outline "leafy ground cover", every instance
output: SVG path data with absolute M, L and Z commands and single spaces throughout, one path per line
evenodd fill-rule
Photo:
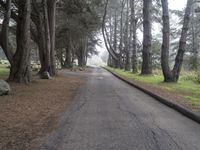
M 35 76 L 32 83 L 27 85 L 23 84 L 10 83 L 12 89 L 11 93 L 7 96 L 0 97 L 0 149 L 7 149 L 11 150 L 18 149 L 25 149 L 29 150 L 34 149 L 39 149 L 42 138 L 50 132 L 53 131 L 57 124 L 60 114 L 64 111 L 66 107 L 70 102 L 77 91 L 84 81 L 83 78 L 69 76 L 59 75 L 49 80 L 42 80 Z M 3 75 L 7 73 L 7 70 L 1 69 Z

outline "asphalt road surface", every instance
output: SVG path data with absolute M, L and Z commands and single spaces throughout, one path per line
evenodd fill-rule
M 47 137 L 42 149 L 47 150 L 200 150 L 200 125 L 175 111 L 160 103 L 151 97 L 121 81 L 106 71 L 100 68 L 94 68 L 91 73 L 88 74 L 87 81 L 80 91 L 71 105 L 67 107 L 65 112 L 62 116 L 57 129 Z

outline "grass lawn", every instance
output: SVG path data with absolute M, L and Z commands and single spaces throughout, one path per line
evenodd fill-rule
M 0 64 L 0 79 L 6 79 L 8 76 L 9 72 L 9 68 L 7 68 L 5 67 L 7 66 Z
M 200 105 L 200 84 L 191 80 L 185 80 L 185 79 L 181 77 L 178 83 L 165 83 L 163 82 L 163 78 L 162 74 L 157 73 L 154 75 L 141 76 L 140 74 L 133 74 L 132 72 L 128 72 L 121 69 L 116 69 L 108 67 L 106 68 L 114 72 L 128 78 L 152 84 L 153 85 L 160 86 L 168 90 L 175 91 L 178 93 L 186 95 L 184 97 L 189 100 L 194 104 L 196 105 Z

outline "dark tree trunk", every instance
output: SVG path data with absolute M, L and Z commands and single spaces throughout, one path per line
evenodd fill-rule
M 181 36 L 179 44 L 178 52 L 175 60 L 175 64 L 173 70 L 173 76 L 175 81 L 178 81 L 182 66 L 184 56 L 186 45 L 187 32 L 189 28 L 190 18 L 191 10 L 193 2 L 193 0 L 188 0 L 187 3 L 186 9 L 185 12 L 183 26 L 181 34 Z
M 175 64 L 173 70 L 170 70 L 169 63 L 169 46 L 170 38 L 169 40 L 170 33 L 170 29 L 168 4 L 168 0 L 162 0 L 163 18 L 163 41 L 162 48 L 161 63 L 165 82 L 177 82 L 179 78 L 180 72 L 182 67 L 183 59 L 185 51 L 187 34 L 188 28 L 189 28 L 190 16 L 193 0 L 188 0 L 187 3 L 183 24 L 183 25 L 179 46 L 178 52 L 175 60 Z
M 54 76 L 56 72 L 55 59 L 55 20 L 56 2 L 53 0 L 43 0 L 42 2 L 42 6 L 41 4 L 34 1 L 33 2 L 33 8 L 32 19 L 36 26 L 37 30 L 37 35 L 38 37 L 35 42 L 37 43 L 39 49 L 39 53 L 41 65 L 41 70 L 40 68 L 39 74 L 43 74 L 43 72 L 49 72 L 52 77 L 53 74 Z M 43 9 L 42 10 L 40 9 L 41 5 Z
M 115 16 L 114 29 L 114 36 L 113 47 L 116 52 L 117 50 L 117 26 L 118 28 L 117 19 L 117 10 L 115 10 Z
M 55 56 L 55 29 L 56 13 L 56 0 L 49 0 L 47 1 L 48 7 L 48 18 L 49 24 L 50 40 L 50 60 L 51 58 L 50 65 L 50 74 L 54 76 L 55 74 L 56 76 Z
M 77 52 L 78 62 L 78 66 L 81 67 L 86 67 L 86 66 L 87 52 L 86 54 L 87 50 L 86 52 L 87 48 L 87 44 L 88 40 L 87 42 L 87 37 L 83 38 L 85 37 L 82 37 L 79 42 L 79 47 Z
M 49 22 L 48 11 L 47 0 L 43 0 L 43 10 L 44 16 L 43 14 L 44 19 L 43 17 L 44 23 L 44 30 L 45 42 L 44 40 L 45 46 L 44 54 L 45 60 L 44 58 L 45 62 L 44 64 L 45 64 L 44 68 L 45 66 L 45 70 L 43 71 L 46 71 L 50 73 L 50 75 L 52 75 L 51 72 L 51 65 L 50 67 L 51 59 L 50 53 L 51 49 L 51 42 L 50 33 Z
M 169 52 L 170 36 L 170 23 L 169 19 L 168 4 L 168 0 L 162 0 L 163 16 L 163 39 L 161 55 L 161 64 L 164 77 L 164 81 L 166 82 L 171 80 L 172 76 L 173 76 L 169 66 Z
M 130 44 L 132 45 L 132 71 L 133 73 L 137 73 L 138 71 L 138 67 L 137 52 L 137 43 L 136 45 L 137 37 L 136 33 L 137 29 L 137 26 L 136 28 L 137 21 L 135 15 L 135 0 L 130 0 L 131 14 L 131 37 L 130 35 L 131 40 Z
M 125 35 L 124 40 L 125 38 L 125 43 L 124 41 L 125 47 L 125 53 L 126 55 L 125 66 L 124 70 L 125 68 L 125 71 L 130 71 L 131 67 L 131 61 L 130 54 L 130 50 L 129 43 L 130 45 L 129 40 L 129 0 L 127 0 L 126 4 L 127 3 L 126 18 L 126 22 Z
M 72 43 L 68 42 L 66 49 L 66 56 L 65 60 L 64 67 L 69 69 L 73 67 L 72 54 L 71 48 L 70 44 Z
M 18 82 L 23 82 L 28 83 L 31 81 L 31 77 L 30 54 L 29 44 L 30 32 L 30 26 L 31 18 L 30 20 L 31 8 L 31 4 L 30 0 L 24 0 L 21 2 L 20 0 L 18 12 L 17 29 L 17 48 L 16 52 L 13 57 L 13 59 L 11 65 L 10 73 L 9 77 L 9 81 Z
M 35 38 L 33 38 L 35 42 L 38 46 L 39 51 L 39 55 L 41 67 L 39 73 L 40 74 L 41 74 L 46 71 L 49 71 L 50 66 L 48 65 L 50 64 L 46 59 L 50 57 L 46 55 L 46 46 L 45 31 L 44 20 L 43 22 L 44 16 L 43 18 L 44 14 L 43 12 L 40 12 L 36 10 L 34 10 L 38 8 L 34 8 L 33 13 L 34 11 L 34 15 L 31 15 L 32 20 L 36 26 L 36 31 L 37 29 L 36 33 L 31 33 L 33 34 L 31 35 L 36 34 Z M 35 7 L 37 7 L 36 5 Z
M 11 15 L 11 0 L 7 0 L 6 3 L 5 8 L 6 6 L 5 10 L 4 19 L 2 25 L 2 30 L 0 34 L 0 44 L 7 58 L 11 65 L 12 62 L 12 59 L 13 55 L 14 55 L 10 46 L 9 45 L 9 38 L 8 40 L 9 34 L 9 23 Z
M 108 0 L 106 0 L 106 2 L 104 12 L 102 24 L 102 32 L 106 48 L 110 55 L 116 60 L 120 59 L 118 57 L 118 55 L 114 50 L 111 44 L 108 39 L 107 35 L 105 34 L 107 33 L 105 25 L 107 13 L 108 4 Z
M 152 16 L 151 18 L 152 12 L 152 0 L 144 0 L 143 3 L 144 7 L 143 5 L 143 49 L 142 53 L 143 57 L 142 69 L 141 74 L 143 75 L 152 74 L 152 43 L 151 44 L 152 38 L 151 30 L 152 26 Z
M 191 67 L 190 69 L 197 71 L 198 69 L 198 43 L 197 38 L 198 40 L 198 35 L 196 29 L 197 28 L 196 25 L 197 27 L 196 22 L 194 17 L 195 12 L 195 8 L 193 6 L 196 4 L 194 3 L 193 2 L 192 9 L 192 30 L 191 28 L 192 32 L 192 56 L 191 60 L 192 59 L 191 63 Z
M 120 36 L 119 51 L 120 51 L 119 56 L 119 66 L 122 70 L 124 67 L 123 56 L 122 56 L 124 52 L 123 51 L 123 19 L 124 5 L 125 4 L 124 1 L 125 0 L 123 0 L 121 6 L 121 12 L 120 16 L 121 14 L 120 21 Z

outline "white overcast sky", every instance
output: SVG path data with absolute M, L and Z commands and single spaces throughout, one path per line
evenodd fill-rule
M 169 0 L 169 8 L 174 9 L 180 10 L 184 8 L 186 5 L 187 0 Z

